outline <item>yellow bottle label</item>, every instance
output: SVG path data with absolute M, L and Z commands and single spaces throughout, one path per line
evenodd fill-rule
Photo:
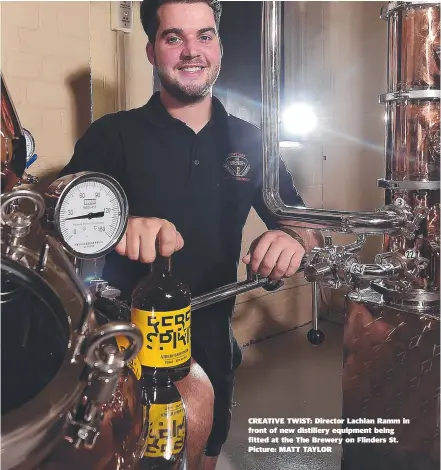
M 139 309 L 132 308 L 131 320 L 141 331 L 143 335 L 143 345 L 138 357 L 141 365 L 149 367 L 156 367 L 161 368 L 174 367 L 184 363 L 191 358 L 191 333 L 190 329 L 191 321 L 191 311 L 190 306 L 180 310 L 164 312 L 139 310 Z
M 146 449 L 144 455 L 146 457 L 161 457 L 168 459 L 174 455 L 178 454 L 184 448 L 186 433 L 185 409 L 182 401 L 178 401 L 170 404 L 152 404 L 149 411 L 149 428 Z
M 142 379 L 141 378 L 142 373 L 141 364 L 137 356 L 134 356 L 136 357 L 127 363 L 128 366 L 132 371 L 137 379 L 138 380 Z M 117 336 L 116 339 L 117 344 L 120 351 L 124 351 L 125 350 L 129 347 L 130 343 L 130 341 L 124 336 Z

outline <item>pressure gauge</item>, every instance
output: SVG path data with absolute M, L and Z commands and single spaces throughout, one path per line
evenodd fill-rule
M 27 129 L 23 128 L 23 134 L 25 138 L 26 144 L 26 159 L 28 162 L 30 158 L 34 155 L 35 151 L 35 141 L 31 133 Z
M 118 182 L 105 174 L 93 172 L 83 172 L 59 178 L 49 187 L 45 194 L 46 204 L 46 221 L 55 231 L 60 241 L 67 251 L 77 258 L 97 258 L 103 256 L 112 250 L 119 242 L 124 234 L 127 225 L 128 213 L 128 205 L 126 195 Z

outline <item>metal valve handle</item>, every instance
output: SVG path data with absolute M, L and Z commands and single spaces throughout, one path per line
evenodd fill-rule
M 99 370 L 105 373 L 115 373 L 115 370 L 121 369 L 124 365 L 135 357 L 139 352 L 142 346 L 143 338 L 141 331 L 135 325 L 121 322 L 113 322 L 102 326 L 90 333 L 85 339 L 82 347 L 85 352 L 85 362 L 91 367 Z M 104 357 L 101 347 L 108 340 L 117 336 L 126 336 L 130 341 L 130 345 L 123 351 L 115 353 L 110 363 L 108 357 Z
M 325 339 L 325 336 L 322 330 L 319 329 L 318 322 L 318 283 L 313 281 L 312 286 L 312 319 L 313 327 L 309 330 L 307 334 L 307 338 L 310 343 L 314 345 L 318 345 L 322 344 Z

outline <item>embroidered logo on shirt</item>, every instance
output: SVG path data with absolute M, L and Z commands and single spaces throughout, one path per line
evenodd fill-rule
M 249 179 L 244 177 L 248 174 L 250 169 L 250 165 L 245 155 L 240 153 L 230 153 L 226 159 L 223 166 L 235 180 L 243 180 L 248 181 Z

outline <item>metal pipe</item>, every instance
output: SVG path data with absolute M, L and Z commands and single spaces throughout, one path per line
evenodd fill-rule
M 237 295 L 254 289 L 259 287 L 263 287 L 268 284 L 268 278 L 257 278 L 255 279 L 248 279 L 244 281 L 229 284 L 208 293 L 193 298 L 191 302 L 191 307 L 192 311 L 202 308 L 207 306 L 227 299 Z
M 280 83 L 281 2 L 274 0 L 263 2 L 262 27 L 262 55 L 261 60 L 262 72 L 262 135 L 263 157 L 263 197 L 268 209 L 279 218 L 300 222 L 299 226 L 314 229 L 351 233 L 380 234 L 386 234 L 400 233 L 406 222 L 405 216 L 392 210 L 373 212 L 353 212 L 307 208 L 298 206 L 287 206 L 280 197 L 279 186 L 279 98 Z
M 367 239 L 367 235 L 358 235 L 356 240 L 353 242 L 343 247 L 344 251 L 350 253 L 355 253 L 361 251 Z
M 247 280 L 239 282 L 231 283 L 201 295 L 193 298 L 191 302 L 191 307 L 193 311 L 227 299 L 245 292 L 261 287 L 269 291 L 274 291 L 278 289 L 283 285 L 283 281 L 273 281 L 268 278 L 259 276 L 251 271 L 249 265 L 247 270 L 248 276 Z M 307 257 L 303 257 L 302 261 L 297 272 L 301 272 L 305 269 Z
M 312 286 L 312 316 L 313 328 L 314 330 L 318 330 L 318 283 L 313 281 Z

